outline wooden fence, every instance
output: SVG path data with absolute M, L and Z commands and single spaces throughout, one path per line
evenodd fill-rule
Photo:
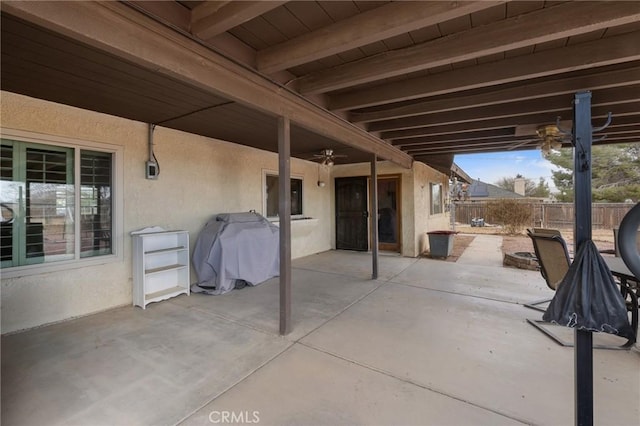
M 524 202 L 529 205 L 532 211 L 532 221 L 529 227 L 536 227 L 560 229 L 568 229 L 573 227 L 574 219 L 574 207 L 573 203 L 542 203 Z M 630 203 L 598 203 L 592 205 L 592 229 L 611 229 L 618 227 L 624 216 L 634 205 Z M 466 224 L 471 224 L 472 218 L 484 218 L 487 223 L 491 223 L 490 219 L 485 214 L 486 202 L 455 203 L 455 217 L 457 223 Z

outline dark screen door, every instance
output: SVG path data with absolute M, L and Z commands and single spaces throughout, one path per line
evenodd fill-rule
M 364 251 L 368 250 L 368 214 L 367 177 L 350 177 L 348 178 L 336 178 L 335 182 L 336 210 L 336 248 L 340 249 L 357 250 Z

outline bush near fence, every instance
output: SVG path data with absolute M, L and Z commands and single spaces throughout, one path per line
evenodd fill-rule
M 514 199 L 508 199 L 508 198 L 487 202 L 485 207 L 487 216 L 496 223 L 502 225 L 505 232 L 511 234 L 515 234 L 520 232 L 529 225 L 531 221 L 532 213 L 531 209 L 528 205 L 521 203 Z
M 561 229 L 573 228 L 574 219 L 574 203 L 546 203 L 522 201 L 521 203 L 529 206 L 531 210 L 531 220 L 527 227 L 535 227 Z M 594 203 L 592 207 L 592 229 L 611 229 L 618 227 L 624 216 L 635 204 L 629 203 Z M 497 223 L 495 219 L 491 217 L 487 208 L 487 202 L 455 202 L 455 219 L 457 223 L 470 224 L 473 218 L 484 218 L 486 224 Z

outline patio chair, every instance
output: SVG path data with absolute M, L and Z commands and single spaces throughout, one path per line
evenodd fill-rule
M 540 271 L 548 287 L 555 292 L 570 268 L 571 261 L 565 240 L 562 237 L 560 231 L 554 229 L 534 228 L 534 230 L 527 230 L 527 234 L 532 240 L 534 251 L 540 267 Z M 527 322 L 561 345 L 564 346 L 572 346 L 572 344 L 564 341 L 559 337 L 545 327 L 551 325 L 544 321 L 527 319 Z M 526 304 L 524 306 L 538 311 L 545 312 L 546 308 L 539 306 L 548 304 L 552 299 L 544 299 L 539 301 Z
M 571 261 L 565 240 L 562 237 L 560 231 L 553 229 L 535 228 L 532 230 L 527 230 L 527 235 L 531 238 L 533 245 L 536 257 L 540 266 L 540 271 L 549 288 L 555 291 L 568 271 Z M 526 307 L 544 312 L 546 309 L 538 306 L 550 302 L 551 299 L 545 299 L 540 301 L 525 304 Z
M 527 230 L 527 234 L 531 239 L 533 244 L 536 257 L 540 266 L 540 271 L 549 288 L 556 291 L 567 273 L 571 264 L 571 260 L 567 246 L 559 231 L 551 229 L 534 228 L 534 230 Z M 540 320 L 533 320 L 527 319 L 528 322 L 542 332 L 563 346 L 573 346 L 573 344 L 564 341 L 545 327 L 550 324 Z M 627 309 L 632 315 L 632 327 L 637 331 L 638 321 L 638 305 L 636 300 L 636 303 L 630 303 L 626 302 Z M 538 306 L 546 303 L 550 303 L 551 299 L 547 299 L 527 304 L 523 306 L 543 312 L 547 309 Z M 594 346 L 594 348 L 609 349 L 628 349 L 632 344 L 632 340 L 620 346 Z M 631 294 L 631 300 L 634 301 L 632 290 L 628 290 L 622 283 L 618 282 L 621 287 L 622 295 L 626 295 L 625 291 Z
M 527 230 L 528 233 L 532 233 L 537 235 L 556 236 L 561 236 L 561 232 L 560 231 L 556 229 L 546 228 L 533 228 L 533 230 Z

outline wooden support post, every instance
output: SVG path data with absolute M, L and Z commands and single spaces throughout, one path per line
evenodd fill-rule
M 574 172 L 574 209 L 575 213 L 574 236 L 574 252 L 577 253 L 582 244 L 591 239 L 592 235 L 592 224 L 591 203 L 592 199 L 591 182 L 592 178 L 591 163 L 592 130 L 591 117 L 591 92 L 577 92 L 574 97 L 573 114 Z M 593 349 L 592 332 L 575 329 L 575 424 L 581 426 L 588 426 L 593 425 Z
M 372 279 L 378 279 L 378 208 L 377 185 L 377 157 L 374 153 L 371 160 L 371 172 L 370 195 L 370 212 L 371 240 L 372 262 Z
M 290 170 L 290 121 L 288 117 L 279 117 L 278 122 L 279 184 L 279 222 L 280 274 L 280 335 L 287 335 L 291 330 L 291 193 Z

